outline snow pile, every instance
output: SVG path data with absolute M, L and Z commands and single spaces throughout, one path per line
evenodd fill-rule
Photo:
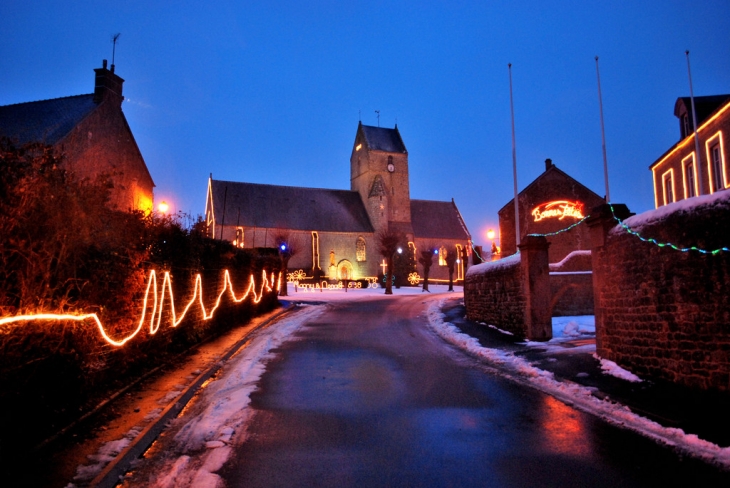
M 520 253 L 517 253 L 496 261 L 485 262 L 472 266 L 467 270 L 466 277 L 472 277 L 484 275 L 494 270 L 517 266 L 519 266 L 521 259 Z
M 222 481 L 216 473 L 227 460 L 232 451 L 231 445 L 244 442 L 246 425 L 253 413 L 249 407 L 250 397 L 266 367 L 266 361 L 272 357 L 270 351 L 284 343 L 302 324 L 315 318 L 324 311 L 324 307 L 308 306 L 302 310 L 270 327 L 261 330 L 241 352 L 229 361 L 226 374 L 208 384 L 196 405 L 202 411 L 194 412 L 174 437 L 178 456 L 165 464 L 151 485 L 159 488 L 192 486 L 203 488 L 221 486 Z
M 614 362 L 606 359 L 601 358 L 594 353 L 593 357 L 600 361 L 602 371 L 605 373 L 630 382 L 642 382 L 643 380 L 634 374 L 624 369 L 619 366 Z
M 591 250 L 576 250 L 571 252 L 567 255 L 560 261 L 556 263 L 549 263 L 549 271 L 559 271 L 570 261 L 574 259 L 578 259 L 587 257 L 590 258 L 591 254 Z
M 78 466 L 73 480 L 77 482 L 87 482 L 93 480 L 104 468 L 109 463 L 131 443 L 141 432 L 142 428 L 135 426 L 127 432 L 123 438 L 118 440 L 108 442 L 101 446 L 96 454 L 86 456 L 93 464 Z
M 593 315 L 585 315 L 587 316 L 552 317 L 553 340 L 562 340 L 567 338 L 571 339 L 579 337 L 595 336 L 595 320 Z
M 726 468 L 730 468 L 730 447 L 724 448 L 676 428 L 668 428 L 634 413 L 626 406 L 593 396 L 590 388 L 571 382 L 562 382 L 555 379 L 552 373 L 536 368 L 524 359 L 504 351 L 482 347 L 477 340 L 461 332 L 453 325 L 444 321 L 444 315 L 440 312 L 444 300 L 433 300 L 428 310 L 427 315 L 430 328 L 443 339 L 477 358 L 493 364 L 499 365 L 499 369 L 494 368 L 493 372 L 516 382 L 533 387 L 567 404 L 585 412 L 595 415 L 617 426 L 632 430 L 652 439 L 657 442 L 674 448 L 685 453 Z

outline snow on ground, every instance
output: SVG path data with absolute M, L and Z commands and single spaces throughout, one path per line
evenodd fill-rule
M 623 379 L 630 382 L 642 382 L 643 380 L 634 374 L 624 369 L 619 366 L 614 362 L 606 359 L 601 358 L 595 354 L 593 356 L 600 361 L 601 365 L 601 369 L 607 374 Z
M 635 431 L 658 442 L 674 448 L 684 453 L 701 458 L 726 468 L 730 468 L 730 447 L 724 448 L 704 440 L 693 434 L 687 434 L 681 429 L 665 427 L 634 413 L 626 406 L 592 396 L 590 388 L 570 382 L 563 382 L 556 380 L 553 374 L 535 367 L 522 358 L 501 350 L 482 347 L 476 339 L 463 333 L 455 326 L 445 321 L 441 308 L 444 300 L 434 300 L 429 307 L 427 314 L 430 328 L 446 341 L 488 364 L 496 364 L 495 373 L 522 384 L 531 386 L 583 411 L 597 416 L 615 425 Z M 562 334 L 570 333 L 576 327 L 579 332 L 581 324 L 576 322 L 574 327 L 569 321 L 562 326 Z M 544 347 L 546 343 L 527 343 Z
M 250 397 L 266 367 L 267 360 L 273 357 L 270 351 L 287 341 L 302 324 L 315 318 L 325 310 L 322 306 L 305 306 L 301 310 L 258 332 L 242 353 L 235 355 L 226 366 L 226 373 L 217 380 L 208 384 L 196 405 L 205 406 L 188 419 L 173 438 L 180 456 L 168 461 L 158 472 L 158 476 L 151 486 L 162 488 L 193 486 L 197 488 L 214 488 L 223 482 L 215 472 L 221 468 L 232 452 L 231 444 L 238 444 L 245 440 L 246 425 L 252 414 L 249 408 Z
M 324 289 L 310 289 L 299 287 L 296 291 L 293 284 L 288 283 L 287 293 L 289 295 L 281 300 L 300 301 L 324 301 L 355 300 L 370 299 L 379 297 L 388 298 L 385 294 L 385 288 L 381 286 L 377 288 L 350 288 L 346 292 L 344 288 Z M 454 285 L 454 292 L 448 292 L 448 284 L 437 284 L 429 283 L 429 292 L 424 292 L 421 284 L 417 287 L 402 287 L 399 289 L 392 287 L 393 295 L 424 295 L 445 293 L 460 294 L 463 292 L 463 287 Z

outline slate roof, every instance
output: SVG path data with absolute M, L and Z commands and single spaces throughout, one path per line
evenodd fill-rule
M 721 95 L 703 96 L 694 97 L 696 114 L 698 127 L 707 119 L 719 108 L 727 101 L 730 100 L 730 94 Z M 680 97 L 675 104 L 674 116 L 679 116 L 679 112 L 680 102 L 684 104 L 690 117 L 690 124 L 692 123 L 691 112 L 691 97 Z
M 73 128 L 95 109 L 97 105 L 94 101 L 94 94 L 87 94 L 39 101 L 0 106 L 0 135 L 8 137 L 19 144 L 24 144 L 30 142 L 40 142 L 50 145 L 54 145 L 70 132 Z
M 361 125 L 361 128 L 365 137 L 367 145 L 371 150 L 378 150 L 388 152 L 403 153 L 407 153 L 406 149 L 399 132 L 397 126 L 393 129 Z
M 296 187 L 212 180 L 213 206 L 217 223 L 227 225 L 314 231 L 374 233 L 374 231 L 359 193 L 355 191 Z M 225 195 L 225 218 L 222 217 Z
M 423 200 L 411 200 L 410 204 L 411 208 L 411 219 L 414 235 L 418 238 L 429 238 L 436 239 L 441 238 L 467 240 L 470 236 L 460 214 L 453 200 L 451 202 Z

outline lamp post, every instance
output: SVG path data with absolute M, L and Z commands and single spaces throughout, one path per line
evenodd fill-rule
M 169 210 L 169 205 L 165 202 L 167 201 L 162 201 L 158 206 L 158 211 L 163 214 L 166 214 Z
M 487 230 L 487 236 L 489 240 L 491 240 L 492 244 L 491 245 L 491 260 L 493 261 L 497 259 L 497 255 L 499 254 L 499 249 L 497 245 L 496 247 L 495 240 L 496 232 L 492 229 Z

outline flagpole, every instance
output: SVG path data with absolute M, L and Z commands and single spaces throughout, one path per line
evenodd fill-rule
M 518 190 L 517 178 L 516 155 L 515 133 L 513 99 L 513 94 L 511 70 L 511 62 L 508 66 L 509 73 L 510 91 L 511 126 L 512 130 L 512 154 L 513 168 L 514 190 L 515 221 L 516 241 L 516 246 L 520 246 L 520 232 L 519 213 Z
M 597 73 L 598 91 L 599 106 L 601 127 L 602 143 L 603 164 L 604 168 L 604 175 L 606 196 L 605 197 L 607 203 L 611 202 L 609 190 L 609 184 L 607 164 L 606 142 L 605 137 L 604 119 L 602 103 L 602 98 L 599 67 L 599 57 L 595 55 L 596 69 Z
M 691 105 L 693 121 L 694 135 L 694 140 L 697 169 L 697 177 L 699 181 L 699 191 L 700 195 L 705 194 L 705 187 L 703 175 L 703 170 L 701 162 L 701 156 L 697 128 L 697 123 L 695 105 L 692 82 L 691 70 L 690 65 L 689 50 L 685 51 L 687 62 L 688 74 L 690 91 Z

